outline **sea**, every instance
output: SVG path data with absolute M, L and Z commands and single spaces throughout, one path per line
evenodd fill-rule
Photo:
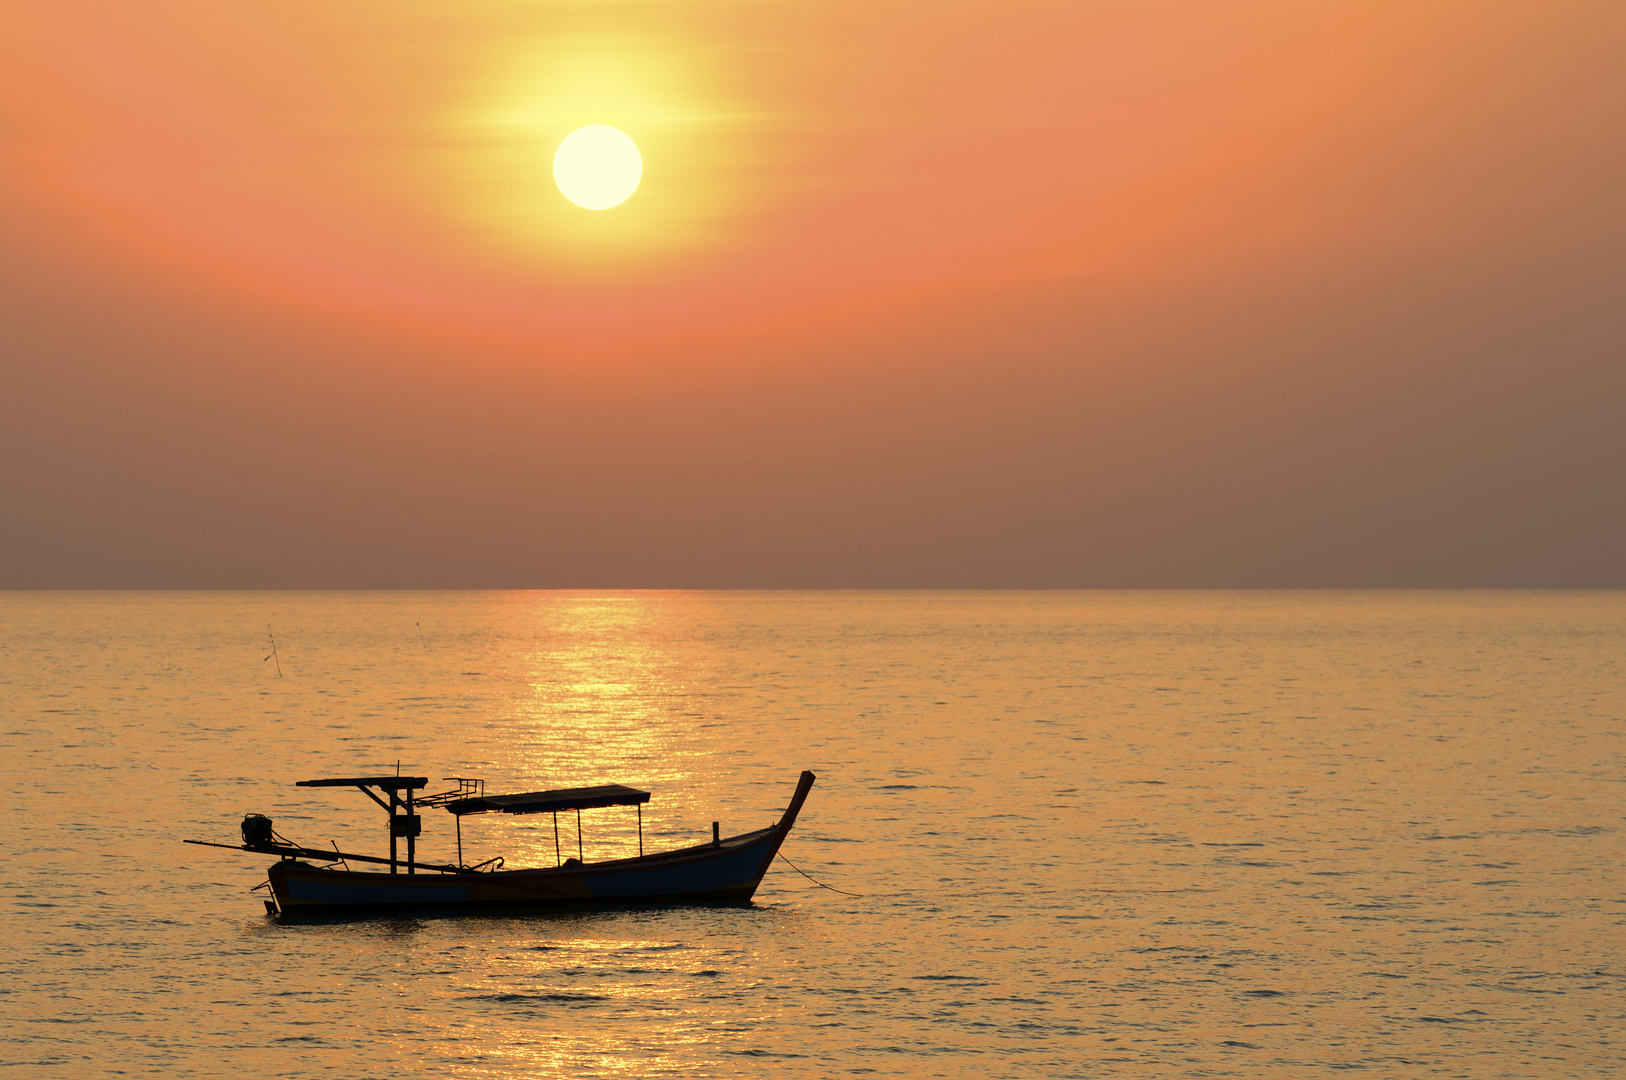
M 1626 1075 L 1626 594 L 1614 592 L 28 592 L 0 594 L 0 742 L 7 794 L 0 819 L 0 1077 L 400 1078 L 887 1077 L 1606 1077 Z M 353 788 L 296 788 L 300 779 L 389 774 L 483 779 L 490 794 L 620 782 L 652 793 L 641 824 L 652 851 L 767 826 L 783 811 L 803 768 L 819 776 L 797 825 L 750 906 L 448 916 L 424 912 L 283 923 L 264 912 L 267 856 L 182 844 L 185 838 L 235 844 L 242 816 L 261 812 L 291 841 L 361 853 L 388 852 L 382 812 Z M 503 855 L 509 866 L 553 864 L 552 821 L 489 815 L 463 821 L 464 861 Z M 585 812 L 579 842 L 588 862 L 636 851 L 636 813 L 614 808 Z M 426 812 L 420 859 L 454 859 L 452 817 Z

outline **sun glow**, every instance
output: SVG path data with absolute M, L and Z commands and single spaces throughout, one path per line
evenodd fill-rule
M 560 143 L 553 160 L 553 174 L 560 191 L 573 203 L 589 210 L 603 210 L 615 207 L 626 201 L 638 187 L 642 174 L 642 159 L 637 147 L 631 138 L 618 129 L 607 125 L 596 124 L 577 128 Z
M 423 156 L 425 189 L 438 211 L 471 227 L 462 234 L 481 256 L 528 278 L 537 271 L 561 282 L 650 280 L 694 268 L 694 259 L 754 241 L 755 234 L 741 227 L 761 211 L 762 115 L 722 78 L 727 66 L 713 61 L 707 45 L 675 30 L 664 38 L 569 35 L 545 42 L 518 39 L 479 57 L 479 73 L 448 99 L 440 120 L 448 135 L 442 150 Z M 563 153 L 578 131 L 610 125 L 636 140 L 633 173 L 625 201 L 576 199 L 565 183 Z M 525 304 L 535 305 L 535 293 L 527 290 Z

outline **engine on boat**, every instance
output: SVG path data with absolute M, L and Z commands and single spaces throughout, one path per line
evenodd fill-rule
M 241 829 L 244 845 L 250 847 L 268 845 L 275 843 L 272 819 L 260 814 L 247 814 L 241 824 Z

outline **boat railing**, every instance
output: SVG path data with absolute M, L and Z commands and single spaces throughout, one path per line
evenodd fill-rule
M 485 781 L 481 779 L 458 777 L 446 777 L 442 779 L 458 782 L 458 788 L 418 798 L 415 803 L 420 806 L 442 806 L 462 799 L 483 797 L 485 792 Z

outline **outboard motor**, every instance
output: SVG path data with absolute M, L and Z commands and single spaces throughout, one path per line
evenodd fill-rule
M 245 847 L 272 846 L 275 842 L 272 819 L 260 814 L 248 814 L 241 822 L 241 831 Z

